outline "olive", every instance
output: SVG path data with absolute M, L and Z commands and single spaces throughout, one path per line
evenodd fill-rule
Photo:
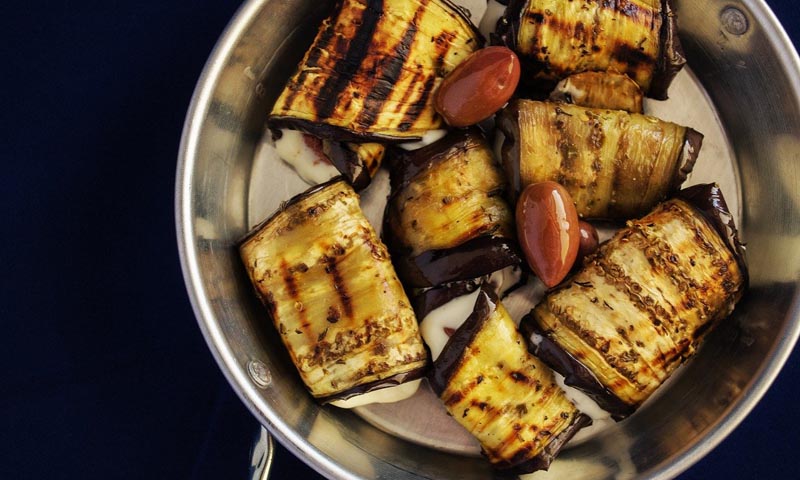
M 450 126 L 463 127 L 476 124 L 488 118 L 506 104 L 514 92 L 519 81 L 521 69 L 519 60 L 515 53 L 506 47 L 492 46 L 474 52 L 469 56 L 444 78 L 434 96 L 434 107 Z
M 580 240 L 579 223 L 577 212 L 571 197 L 565 188 L 556 182 L 547 181 L 528 185 L 522 192 L 516 206 L 516 220 L 518 236 L 522 250 L 530 267 L 547 287 L 553 287 L 565 278 L 577 258 Z
M 579 223 L 579 246 L 577 258 L 581 260 L 598 249 L 599 239 L 598 233 L 594 226 L 582 220 Z

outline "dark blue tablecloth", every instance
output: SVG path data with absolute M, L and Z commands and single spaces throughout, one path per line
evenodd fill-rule
M 96 2 L 6 2 L 2 10 L 2 121 L 3 129 L 0 204 L 2 211 L 2 333 L 0 337 L 0 478 L 131 478 L 243 478 L 248 470 L 248 449 L 258 426 L 225 382 L 196 325 L 181 275 L 175 238 L 173 204 L 176 157 L 185 113 L 196 81 L 213 44 L 240 3 L 236 0 L 124 0 Z M 724 443 L 680 478 L 688 479 L 789 478 L 800 437 L 800 417 L 795 403 L 800 399 L 800 358 L 796 352 L 762 402 Z M 272 479 L 313 478 L 317 474 L 279 447 Z M 800 14 L 794 2 L 771 0 L 773 8 L 796 43 L 800 38 Z

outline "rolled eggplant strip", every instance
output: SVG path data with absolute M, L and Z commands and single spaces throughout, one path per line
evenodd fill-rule
M 240 254 L 257 294 L 265 306 L 302 379 L 313 396 L 323 402 L 347 398 L 362 393 L 399 384 L 422 376 L 427 363 L 427 354 L 419 333 L 417 322 L 407 297 L 390 261 L 388 252 L 359 208 L 358 196 L 346 182 L 338 178 L 310 190 L 290 200 L 275 214 L 253 230 L 241 243 Z
M 520 191 L 528 184 L 546 181 L 556 181 L 566 188 L 575 202 L 577 213 L 583 218 L 621 220 L 643 216 L 658 203 L 677 190 L 693 168 L 702 144 L 703 135 L 690 128 L 644 115 L 615 110 L 592 109 L 573 105 L 525 100 L 515 100 L 500 113 L 498 125 L 505 136 L 501 155 L 506 173 L 515 191 Z
M 272 109 L 268 123 L 274 128 L 294 128 L 331 140 L 360 142 L 379 141 L 412 141 L 421 139 L 426 132 L 441 127 L 442 121 L 433 108 L 432 95 L 442 78 L 471 53 L 483 45 L 483 37 L 457 7 L 447 0 L 341 0 L 334 14 L 324 21 L 313 43 Z
M 632 113 L 643 113 L 643 97 L 640 87 L 625 74 L 610 72 L 584 72 L 568 76 L 559 82 L 549 96 L 549 101 L 572 104 L 583 107 L 613 110 L 622 110 Z
M 579 412 L 556 383 L 553 372 L 537 359 L 528 353 L 524 342 L 504 307 L 485 290 L 480 290 L 471 315 L 452 335 L 436 360 L 429 381 L 451 415 L 480 441 L 483 453 L 495 468 L 514 473 L 527 473 L 537 470 L 547 469 L 562 447 L 577 431 L 592 421 Z
M 385 220 L 384 237 L 391 250 L 400 276 L 408 286 L 428 287 L 459 280 L 470 280 L 520 262 L 514 237 L 513 214 L 504 197 L 506 181 L 500 166 L 495 162 L 488 144 L 481 134 L 475 130 L 454 132 L 431 145 L 412 152 L 404 152 L 392 157 L 390 162 L 392 190 L 387 206 Z
M 676 16 L 670 0 L 633 0 L 613 2 L 599 2 L 548 0 L 511 0 L 504 16 L 498 23 L 495 42 L 505 44 L 518 53 L 531 78 L 546 90 L 550 90 L 556 82 L 572 74 L 590 71 L 612 71 L 626 74 L 638 84 L 648 97 L 662 100 L 667 98 L 668 89 L 673 79 L 687 62 L 677 34 Z
M 568 384 L 583 390 L 620 419 L 637 408 L 684 362 L 693 355 L 704 337 L 724 318 L 730 314 L 746 288 L 747 274 L 744 252 L 719 188 L 714 185 L 702 185 L 683 190 L 677 197 L 661 204 L 645 217 L 631 222 L 585 261 L 583 268 L 569 280 L 546 296 L 520 324 L 534 352 L 566 378 Z

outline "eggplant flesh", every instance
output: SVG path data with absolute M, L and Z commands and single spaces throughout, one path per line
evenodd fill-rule
M 617 404 L 613 412 L 618 419 L 638 407 L 685 361 L 692 356 L 706 335 L 717 323 L 730 314 L 747 286 L 747 271 L 742 248 L 718 187 L 704 185 L 686 190 L 706 199 L 714 188 L 719 202 L 712 208 L 702 207 L 688 194 L 664 202 L 643 218 L 630 222 L 592 256 L 588 257 L 580 271 L 544 298 L 522 322 L 521 328 L 528 334 L 539 334 L 547 340 L 551 350 L 556 347 L 564 352 L 560 359 L 551 356 L 550 365 L 565 376 L 573 375 L 573 384 L 596 398 L 605 395 L 611 404 Z M 586 377 L 567 364 L 573 360 L 582 364 L 595 380 Z M 542 346 L 532 345 L 533 352 Z
M 495 468 L 515 473 L 527 473 L 537 470 L 547 469 L 563 445 L 581 428 L 591 422 L 588 417 L 579 412 L 557 384 L 552 371 L 540 361 L 528 353 L 523 340 L 504 307 L 485 290 L 480 290 L 472 313 L 448 341 L 437 360 L 429 377 L 430 383 L 450 414 L 479 440 L 484 454 Z
M 549 96 L 549 100 L 553 102 L 561 102 L 591 108 L 615 110 L 622 110 L 632 113 L 643 113 L 643 97 L 640 87 L 625 74 L 609 72 L 584 72 L 569 76 L 559 82 Z
M 394 141 L 419 140 L 425 132 L 439 128 L 443 121 L 433 108 L 432 94 L 443 78 L 471 53 L 481 47 L 485 40 L 459 9 L 447 0 L 342 0 L 334 14 L 324 21 L 313 43 L 273 107 L 268 121 L 273 128 L 293 128 L 334 140 L 362 142 L 373 140 Z
M 323 402 L 345 398 L 379 388 L 392 386 L 423 375 L 428 359 L 412 308 L 391 264 L 388 252 L 360 210 L 357 194 L 344 180 L 337 178 L 293 198 L 271 217 L 252 231 L 240 244 L 240 254 L 250 278 L 304 382 L 314 397 Z
M 495 42 L 504 43 L 519 54 L 528 73 L 535 83 L 551 88 L 554 83 L 572 74 L 589 71 L 609 71 L 623 73 L 632 78 L 650 98 L 667 99 L 668 88 L 673 79 L 687 62 L 677 34 L 676 16 L 670 0 L 631 0 L 615 2 L 544 0 L 512 0 L 498 24 Z
M 618 220 L 641 216 L 678 189 L 692 169 L 702 144 L 703 135 L 690 128 L 644 115 L 615 110 L 592 109 L 573 105 L 527 100 L 516 100 L 500 113 L 498 125 L 505 137 L 501 153 L 506 174 L 517 191 L 532 183 L 554 181 L 564 186 L 574 200 L 578 214 L 583 218 Z
M 323 150 L 332 163 L 348 181 L 357 192 L 367 187 L 381 166 L 385 152 L 385 146 L 378 143 L 358 143 L 338 142 L 323 140 Z
M 458 280 L 469 280 L 520 262 L 514 236 L 513 214 L 504 197 L 506 181 L 501 168 L 495 161 L 486 140 L 477 130 L 455 131 L 433 144 L 415 151 L 396 155 L 390 160 L 392 191 L 386 209 L 384 237 L 391 250 L 400 275 L 407 285 L 417 287 L 428 287 Z

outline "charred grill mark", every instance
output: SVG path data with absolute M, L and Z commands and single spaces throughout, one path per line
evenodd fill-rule
M 628 71 L 633 72 L 641 65 L 654 65 L 657 60 L 656 58 L 644 52 L 643 47 L 635 47 L 628 43 L 617 43 L 613 49 L 613 56 L 617 59 L 628 65 Z
M 591 330 L 584 328 L 574 317 L 564 310 L 560 308 L 551 301 L 549 305 L 551 313 L 566 327 L 582 340 L 584 343 L 596 351 L 605 361 L 610 366 L 620 375 L 626 379 L 639 390 L 643 387 L 637 380 L 636 371 L 631 369 L 625 362 L 615 355 L 609 354 L 610 344 L 611 340 L 599 336 Z
M 341 302 L 345 315 L 349 318 L 353 318 L 352 300 L 347 291 L 346 284 L 337 267 L 337 258 L 328 256 L 324 258 L 325 265 L 325 272 L 331 275 L 332 282 Z
M 370 51 L 373 36 L 379 22 L 383 16 L 383 0 L 374 0 L 367 3 L 366 7 L 362 14 L 360 25 L 353 38 L 349 43 L 343 58 L 336 65 L 336 73 L 326 80 L 314 102 L 319 121 L 331 117 L 335 110 L 340 96 L 350 83 L 353 77 Z
M 381 72 L 364 101 L 364 108 L 355 122 L 367 128 L 374 126 L 377 119 L 377 115 L 392 92 L 404 70 L 404 66 L 409 56 L 421 17 L 424 12 L 430 0 L 420 0 L 413 17 L 401 38 L 394 48 L 394 54 L 381 67 Z

